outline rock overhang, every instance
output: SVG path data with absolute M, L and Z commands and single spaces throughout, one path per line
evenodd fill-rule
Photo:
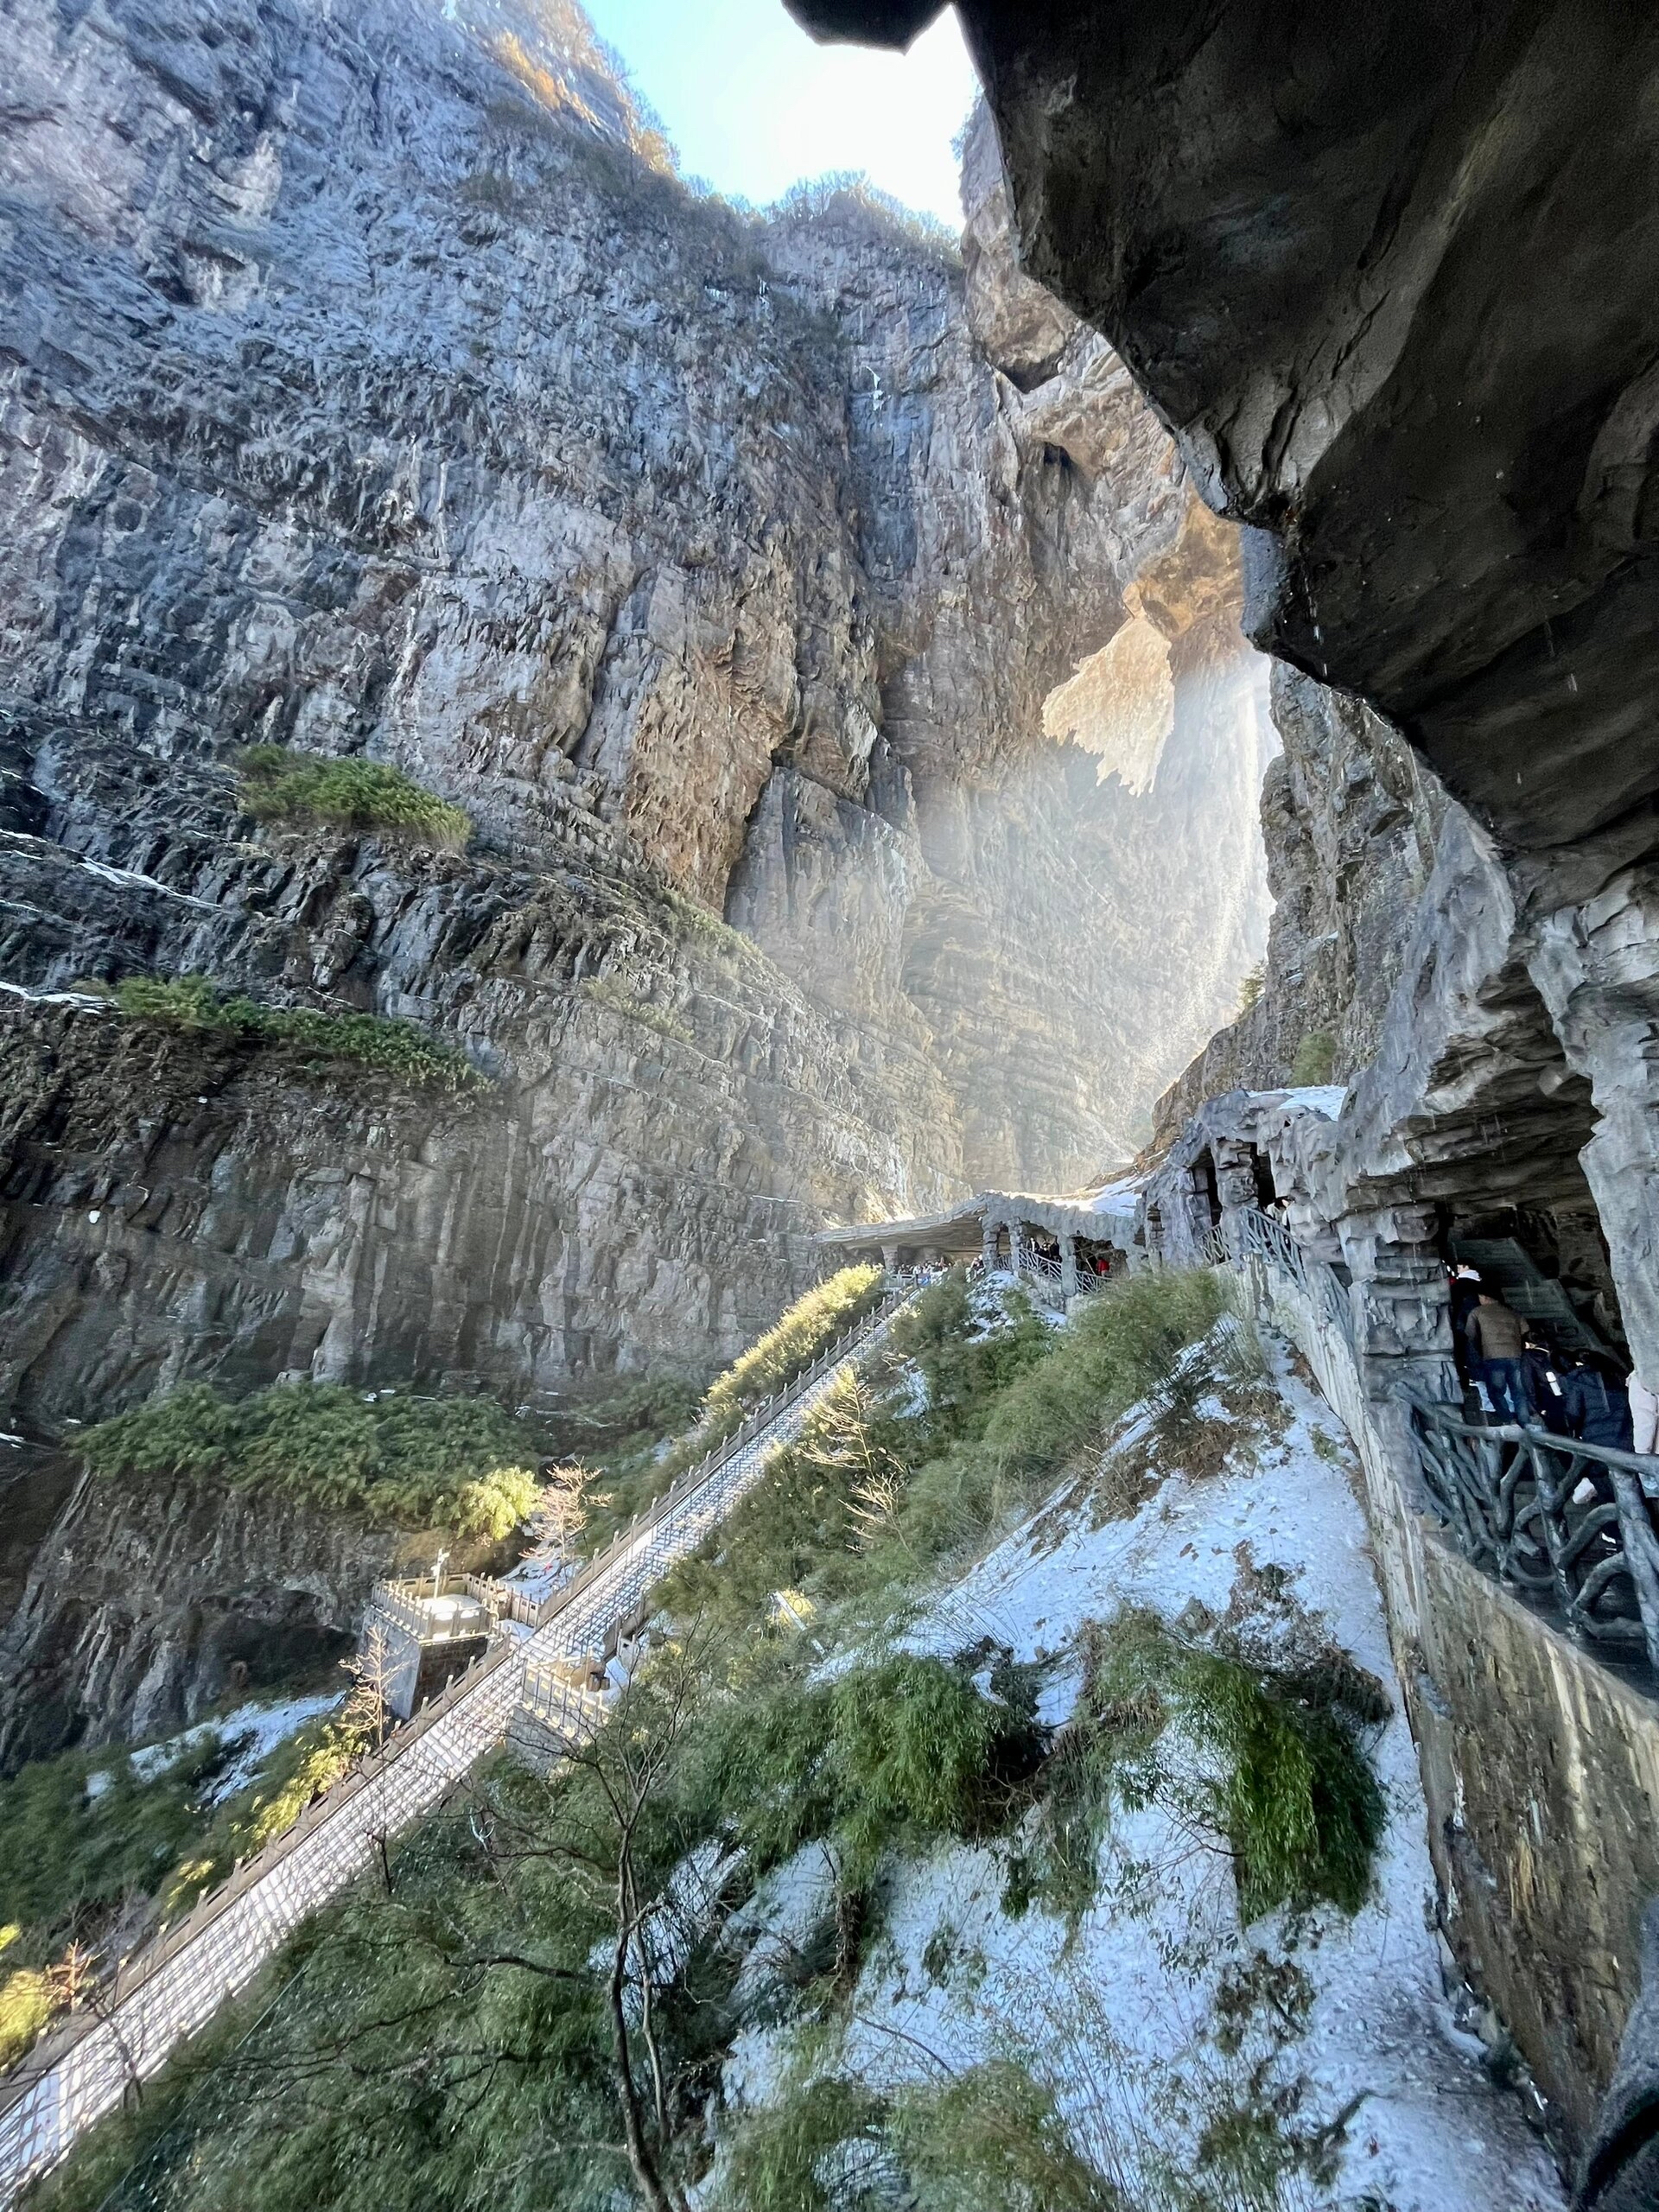
M 1572 846 L 1617 826 L 1646 852 L 1656 845 L 1659 753 L 1645 703 L 1659 677 L 1659 517 L 1654 454 L 1659 426 L 1659 18 L 1613 0 L 1411 0 L 1359 22 L 1341 10 L 1311 16 L 1286 0 L 1242 0 L 1221 18 L 1198 0 L 1016 8 L 1001 0 L 963 0 L 960 14 L 996 120 L 1029 271 L 1109 336 L 1168 425 L 1210 504 L 1250 529 L 1245 628 L 1257 644 L 1389 714 L 1506 849 L 1569 862 Z M 815 34 L 907 44 L 936 10 L 901 0 L 789 0 Z

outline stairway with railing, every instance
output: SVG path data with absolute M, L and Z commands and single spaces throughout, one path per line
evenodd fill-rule
M 762 1473 L 776 1451 L 794 1440 L 842 1369 L 870 1355 L 914 1292 L 899 1288 L 708 1452 L 565 1586 L 539 1601 L 504 1584 L 513 1602 L 499 1607 L 499 1631 L 486 1654 L 304 1813 L 296 1823 L 122 1968 L 86 2007 L 47 2039 L 0 2088 L 0 2204 L 60 2159 L 79 2134 L 159 2069 L 172 2050 L 248 1983 L 299 1924 L 374 1862 L 387 1841 L 438 1806 L 470 1767 L 504 1741 L 533 1673 L 601 1648 L 610 1630 L 639 1617 L 648 1592 L 677 1560 L 689 1555 Z M 585 1728 L 594 1722 L 593 1703 L 573 1690 L 571 1712 Z

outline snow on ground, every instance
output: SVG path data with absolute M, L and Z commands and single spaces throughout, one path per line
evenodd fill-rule
M 1015 2048 L 1056 2095 L 1084 2151 L 1106 2173 L 1144 2183 L 1162 2159 L 1190 2160 L 1198 2130 L 1258 2060 L 1268 2062 L 1255 2087 L 1301 2088 L 1294 2125 L 1319 2128 L 1347 2118 L 1337 2179 L 1326 2189 L 1300 2175 L 1286 2183 L 1286 2206 L 1386 2206 L 1389 2212 L 1560 2212 L 1566 2201 L 1556 2171 L 1512 2093 L 1497 2086 L 1454 2020 L 1440 1962 L 1425 1810 L 1412 1740 L 1402 1713 L 1347 1442 L 1334 1417 L 1274 1351 L 1274 1377 L 1290 1414 L 1281 1436 L 1257 1426 L 1221 1472 L 1201 1480 L 1170 1474 L 1135 1516 L 1090 1529 L 1087 1504 L 1036 1516 L 925 1613 L 909 1640 L 948 1654 L 988 1635 L 1025 1660 L 1063 1652 L 1081 1625 L 1136 1604 L 1175 1621 L 1192 1600 L 1224 1613 L 1243 1568 L 1282 1567 L 1292 1598 L 1389 1688 L 1396 1710 L 1370 1746 L 1389 1811 L 1370 1900 L 1354 1918 L 1321 1905 L 1294 1924 L 1281 1910 L 1242 1929 L 1228 1859 L 1159 1804 L 1119 1817 L 1104 1850 L 1102 1891 L 1075 1936 L 1035 1908 L 1016 1919 L 1001 1909 L 1005 1864 L 995 1848 L 950 1847 L 897 1872 L 884 1940 L 865 1964 L 840 2065 L 887 2089 Z M 1268 1990 L 1300 1989 L 1274 2034 L 1271 1996 L 1230 2057 L 1217 2044 L 1215 2000 L 1230 1974 Z M 761 2101 L 776 2091 L 788 2054 L 783 2031 L 750 2031 L 734 2050 L 728 2092 Z M 823 1867 L 815 1847 L 756 1901 L 784 1923 L 798 1923 L 823 1890 Z M 1050 1679 L 1042 1717 L 1058 1722 L 1075 1701 L 1078 1676 L 1063 1667 Z
M 575 1577 L 584 1562 L 579 1560 L 555 1560 L 531 1556 L 521 1560 L 500 1579 L 510 1586 L 522 1591 L 534 1601 L 543 1602 Z
M 0 990 L 31 1003 L 48 1005 L 68 1005 L 86 1010 L 106 1012 L 110 1010 L 110 1002 L 102 997 L 71 991 L 52 992 L 39 991 L 8 981 L 0 981 Z
M 1304 1108 L 1332 1121 L 1339 1117 L 1346 1096 L 1346 1086 L 1332 1084 L 1328 1085 L 1291 1087 L 1283 1093 L 1282 1103 L 1287 1109 Z
M 216 1740 L 234 1754 L 224 1770 L 214 1777 L 202 1802 L 219 1804 L 247 1784 L 276 1747 L 315 1719 L 336 1708 L 346 1694 L 345 1690 L 265 1705 L 250 1703 L 163 1741 L 136 1751 L 130 1756 L 133 1770 L 141 1781 L 153 1780 L 192 1752 Z M 96 1772 L 87 1777 L 87 1796 L 95 1799 L 110 1785 L 108 1773 Z

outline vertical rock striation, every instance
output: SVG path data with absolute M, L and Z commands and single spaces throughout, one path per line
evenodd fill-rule
M 0 1402 L 30 1421 L 87 1416 L 184 1376 L 416 1375 L 531 1393 L 608 1369 L 729 1355 L 804 1278 L 822 1222 L 930 1209 L 979 1179 L 1069 1182 L 1132 1141 L 1154 1094 L 1224 1010 L 1266 926 L 1253 800 L 1267 740 L 1236 640 L 1236 565 L 1110 351 L 1017 275 L 993 142 L 982 122 L 969 150 L 966 264 L 855 194 L 754 219 L 683 188 L 574 8 L 389 0 L 192 0 L 162 29 L 137 0 L 98 0 L 77 14 L 12 0 L 13 94 L 0 121 L 0 479 L 15 525 L 0 550 Z M 66 987 L 148 971 L 200 974 L 272 1003 L 412 1018 L 465 1051 L 488 1084 L 452 1097 L 253 1043 L 131 1025 Z M 251 822 L 238 809 L 234 750 L 252 741 L 392 762 L 472 815 L 470 850 Z

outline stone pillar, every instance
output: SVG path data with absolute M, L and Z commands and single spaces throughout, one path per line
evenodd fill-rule
M 1258 1195 L 1252 1147 L 1238 1139 L 1217 1138 L 1212 1147 L 1217 1193 L 1223 1213 L 1223 1229 L 1229 1251 L 1236 1259 L 1243 1249 L 1237 1220 L 1242 1214 L 1258 1210 Z
M 1178 1195 L 1183 1217 L 1179 1230 L 1166 1240 L 1176 1264 L 1191 1264 L 1203 1251 L 1216 1225 L 1212 1217 L 1210 1186 L 1203 1166 L 1196 1163 L 1180 1176 Z
M 1339 1225 L 1344 1256 L 1353 1279 L 1351 1293 L 1357 1344 L 1363 1359 L 1368 1395 L 1395 1398 L 1408 1388 L 1441 1399 L 1461 1396 L 1452 1353 L 1449 1291 L 1436 1241 L 1437 1219 L 1431 1205 L 1402 1205 L 1344 1216 Z
M 1061 1231 L 1059 1236 L 1062 1297 L 1068 1300 L 1077 1294 L 1079 1285 L 1077 1234 L 1071 1231 Z
M 1020 1273 L 1021 1258 L 1026 1241 L 1025 1224 L 1015 1221 L 1008 1224 L 1009 1268 L 1016 1275 Z
M 886 1243 L 881 1247 L 882 1264 L 889 1274 L 896 1274 L 898 1268 L 900 1247 L 895 1243 Z
M 1001 1234 L 1000 1225 L 987 1217 L 982 1224 L 982 1260 L 986 1273 L 995 1272 L 999 1265 Z

